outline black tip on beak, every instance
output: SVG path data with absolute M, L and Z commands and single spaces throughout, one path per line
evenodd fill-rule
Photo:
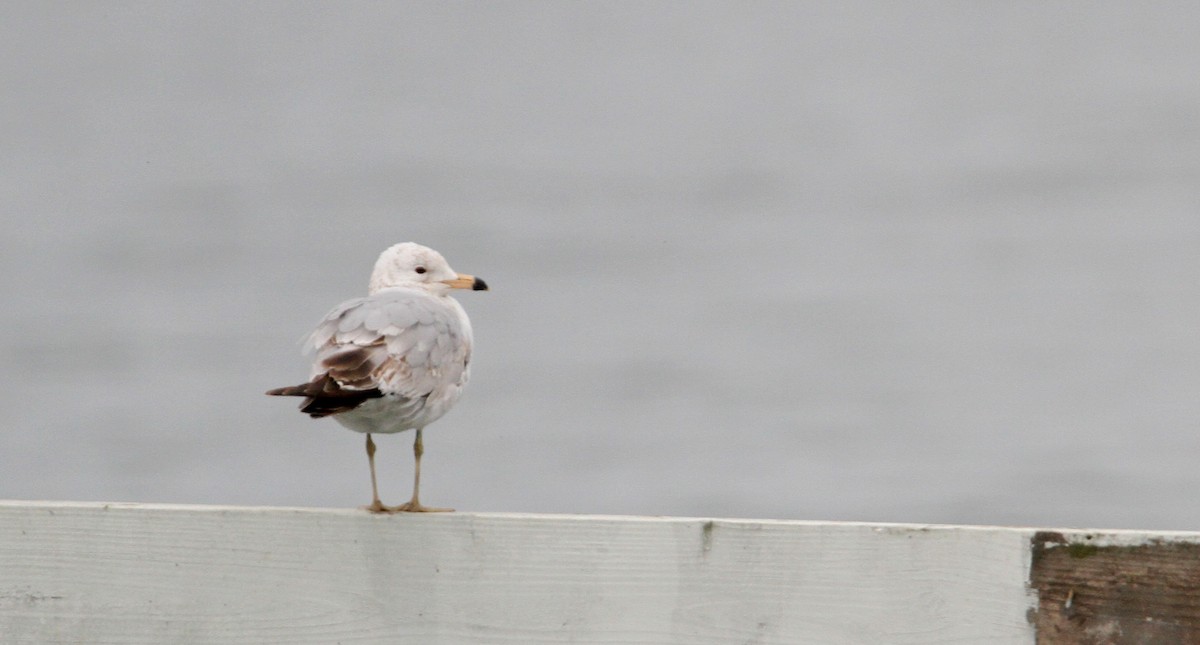
M 485 291 L 489 290 L 489 288 L 485 281 L 479 278 L 475 278 L 472 284 L 471 290 L 476 291 Z

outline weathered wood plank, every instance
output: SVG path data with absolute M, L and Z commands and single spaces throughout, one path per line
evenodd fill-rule
M 1195 536 L 1168 534 L 1153 538 L 1144 534 L 1067 533 L 1046 531 L 1036 533 L 1032 539 L 1031 585 L 1038 592 L 1039 604 L 1036 620 L 1037 642 L 1042 645 L 1083 645 L 1183 643 L 1200 643 L 1200 544 Z
M 360 511 L 49 503 L 0 503 L 0 642 L 9 643 L 564 643 L 1033 643 L 1033 630 L 1026 617 L 1034 602 L 1026 583 L 1031 531 L 956 527 L 664 518 L 465 514 L 374 516 Z

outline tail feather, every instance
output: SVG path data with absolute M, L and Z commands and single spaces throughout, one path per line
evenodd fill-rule
M 361 390 L 355 389 L 343 389 L 338 382 L 326 372 L 307 383 L 273 389 L 266 392 L 267 395 L 280 396 L 302 396 L 307 398 L 300 405 L 300 410 L 314 418 L 319 418 L 351 410 L 370 399 L 383 397 L 382 392 L 377 388 Z

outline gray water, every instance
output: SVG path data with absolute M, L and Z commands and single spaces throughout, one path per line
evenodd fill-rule
M 457 270 L 485 277 L 493 291 L 460 295 L 477 331 L 473 379 L 459 406 L 427 431 L 422 501 L 466 510 L 603 513 L 1200 529 L 1200 104 L 1200 4 L 1056 3 L 404 3 L 7 3 L 0 5 L 0 295 L 0 498 L 350 507 L 370 499 L 362 437 L 261 393 L 307 376 L 298 341 L 334 303 L 363 293 L 374 256 L 391 243 L 411 239 L 440 249 Z M 410 492 L 410 437 L 379 440 L 383 499 L 399 503 Z

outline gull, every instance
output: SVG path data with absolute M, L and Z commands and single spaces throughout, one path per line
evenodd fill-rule
M 379 256 L 369 282 L 368 296 L 345 301 L 329 312 L 305 341 L 305 352 L 315 354 L 309 383 L 269 390 L 268 395 L 305 397 L 299 409 L 315 419 L 331 416 L 346 428 L 365 434 L 373 498 L 366 510 L 377 513 L 452 511 L 420 505 L 419 492 L 423 428 L 443 416 L 459 399 L 468 381 L 473 332 L 464 309 L 450 294 L 454 289 L 489 290 L 483 279 L 454 272 L 438 251 L 410 242 L 393 245 Z M 397 433 L 414 429 L 414 483 L 411 501 L 396 507 L 385 506 L 380 500 L 376 480 L 372 434 Z

